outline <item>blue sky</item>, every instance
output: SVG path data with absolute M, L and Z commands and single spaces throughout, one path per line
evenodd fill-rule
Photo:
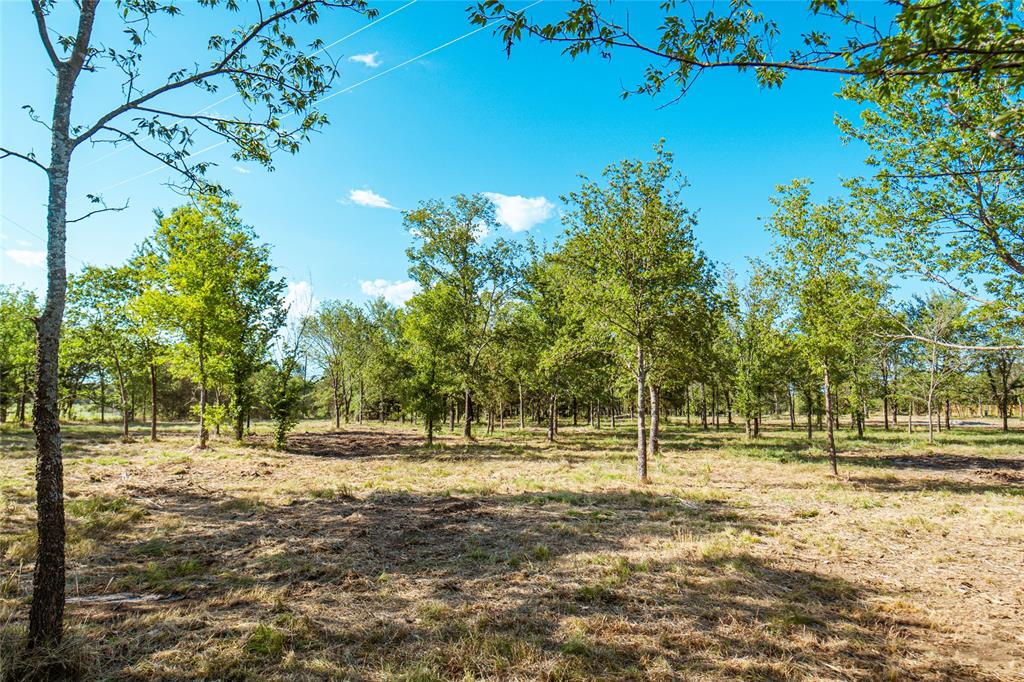
M 405 250 L 411 240 L 402 228 L 401 211 L 424 199 L 486 191 L 497 199 L 509 235 L 550 241 L 559 235 L 559 197 L 578 186 L 578 174 L 597 176 L 604 166 L 627 156 L 649 156 L 652 144 L 663 136 L 691 185 L 685 197 L 700 216 L 697 236 L 711 258 L 742 273 L 746 257 L 763 254 L 769 243 L 758 217 L 768 215 L 773 187 L 797 177 L 814 178 L 818 193 L 839 192 L 841 178 L 862 174 L 864 149 L 843 146 L 832 120 L 837 112 L 854 115 L 852 106 L 834 97 L 840 80 L 826 75 L 791 75 L 781 90 L 760 91 L 750 74 L 705 74 L 685 99 L 674 105 L 644 97 L 621 99 L 622 85 L 634 84 L 645 62 L 636 55 L 619 53 L 610 61 L 596 55 L 571 61 L 554 46 L 525 42 L 507 58 L 498 40 L 486 29 L 403 66 L 398 65 L 473 31 L 465 12 L 467 0 L 376 3 L 382 15 L 401 10 L 333 47 L 331 54 L 344 60 L 336 90 L 351 88 L 322 104 L 332 123 L 297 155 L 277 158 L 275 172 L 233 161 L 224 146 L 203 155 L 219 164 L 212 175 L 231 189 L 245 219 L 272 248 L 279 274 L 294 283 L 310 283 L 316 299 L 362 299 L 378 291 L 397 299 L 408 293 Z M 70 215 L 86 211 L 85 194 L 100 192 L 111 205 L 130 201 L 129 210 L 70 225 L 68 268 L 123 261 L 153 228 L 153 208 L 169 209 L 183 201 L 164 185 L 171 175 L 131 149 L 112 154 L 107 146 L 79 148 L 72 167 Z M 20 106 L 31 105 L 47 118 L 53 79 L 36 36 L 28 0 L 0 1 L 0 98 L 0 145 L 47 154 L 46 130 L 29 120 Z M 46 196 L 43 174 L 18 160 L 0 161 L 0 281 L 41 289 L 44 281 L 41 258 Z M 145 74 L 158 83 L 183 54 L 202 46 L 216 16 L 185 1 L 183 18 L 156 23 Z M 84 75 L 74 100 L 79 123 L 116 102 L 119 92 L 114 73 Z M 366 19 L 338 10 L 321 21 L 316 33 L 331 43 L 366 25 Z M 765 8 L 793 32 L 808 29 L 805 3 L 768 4 Z M 656 25 L 658 2 L 617 4 L 629 8 L 633 25 Z M 183 109 L 207 106 L 227 93 L 192 93 L 181 101 Z M 530 10 L 540 20 L 555 17 L 567 5 L 548 0 Z M 116 23 L 101 15 L 100 40 L 116 40 Z M 211 137 L 196 144 L 198 150 L 217 141 Z

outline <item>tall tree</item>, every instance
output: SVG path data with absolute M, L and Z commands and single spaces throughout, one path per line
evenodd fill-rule
M 55 84 L 49 128 L 49 158 L 41 161 L 34 152 L 0 147 L 0 158 L 22 159 L 44 173 L 47 179 L 47 291 L 41 313 L 36 319 L 38 349 L 33 424 L 37 442 L 37 522 L 39 538 L 28 633 L 29 647 L 59 641 L 63 631 L 65 570 L 64 545 L 63 473 L 57 395 L 59 344 L 66 297 L 66 240 L 68 224 L 106 208 L 99 197 L 91 196 L 100 206 L 81 218 L 67 219 L 68 193 L 72 156 L 83 144 L 103 141 L 132 148 L 168 167 L 192 186 L 206 187 L 204 175 L 210 163 L 196 159 L 190 150 L 201 134 L 209 134 L 233 146 L 235 158 L 255 161 L 269 167 L 275 151 L 295 152 L 312 131 L 326 123 L 326 117 L 315 108 L 316 100 L 329 88 L 336 72 L 333 63 L 323 60 L 324 44 L 316 39 L 306 48 L 297 39 L 298 27 L 315 24 L 327 8 L 342 7 L 370 17 L 376 14 L 361 0 L 269 0 L 265 3 L 238 3 L 231 0 L 208 0 L 188 6 L 198 11 L 210 10 L 210 21 L 228 23 L 205 40 L 207 55 L 180 53 L 181 62 L 164 77 L 144 73 L 149 39 L 155 27 L 180 15 L 179 5 L 155 0 L 118 0 L 109 4 L 108 13 L 98 12 L 100 0 L 82 0 L 61 13 L 55 0 L 32 0 L 31 12 L 48 62 L 40 66 L 54 74 Z M 245 104 L 237 115 L 193 112 L 195 91 L 212 93 L 223 87 L 232 89 Z M 73 121 L 73 100 L 91 92 L 95 94 L 85 121 Z M 94 76 L 109 70 L 124 74 L 121 92 Z M 94 29 L 112 25 L 108 35 L 122 37 L 97 46 L 94 42 Z M 236 13 L 246 15 L 233 27 L 230 19 Z M 93 104 L 114 97 L 108 108 Z M 286 125 L 285 119 L 295 116 L 294 124 Z M 61 27 L 63 18 L 74 26 Z
M 463 397 L 463 436 L 472 438 L 473 394 L 480 381 L 477 375 L 484 353 L 493 348 L 497 338 L 496 330 L 506 305 L 518 291 L 521 282 L 520 247 L 502 238 L 487 239 L 498 227 L 493 202 L 481 195 L 456 195 L 450 202 L 424 201 L 418 208 L 404 213 L 404 223 L 416 242 L 407 252 L 410 262 L 410 274 L 425 291 L 441 284 L 446 293 L 457 346 L 457 359 L 454 364 Z
M 835 199 L 817 205 L 811 201 L 810 183 L 798 181 L 780 189 L 780 194 L 772 200 L 777 209 L 767 225 L 778 240 L 775 255 L 779 279 L 789 284 L 798 326 L 802 334 L 801 347 L 822 380 L 827 426 L 827 450 L 833 476 L 838 474 L 834 430 L 838 381 L 850 366 L 857 343 L 875 331 L 878 303 L 885 290 L 884 286 L 871 272 L 863 272 L 863 248 L 864 220 L 847 205 Z
M 280 283 L 271 280 L 266 248 L 258 244 L 251 228 L 240 222 L 237 205 L 214 195 L 197 195 L 194 204 L 176 208 L 170 215 L 160 218 L 154 235 L 142 245 L 139 258 L 153 286 L 142 293 L 140 307 L 173 335 L 177 342 L 171 353 L 171 364 L 177 373 L 196 382 L 198 389 L 199 448 L 206 448 L 209 433 L 206 419 L 210 387 L 215 380 L 223 383 L 235 376 L 232 364 L 237 354 L 264 352 L 264 347 L 253 348 L 253 337 L 268 340 L 280 324 Z
M 626 160 L 604 169 L 604 185 L 585 178 L 581 188 L 564 199 L 570 208 L 566 215 L 567 239 L 558 256 L 567 278 L 570 301 L 588 325 L 616 340 L 616 353 L 635 378 L 637 419 L 637 477 L 640 482 L 648 482 L 646 407 L 648 380 L 659 336 L 669 320 L 687 308 L 687 303 L 708 296 L 713 289 L 713 278 L 708 263 L 696 243 L 692 231 L 697 218 L 680 201 L 685 182 L 672 168 L 672 155 L 658 143 L 653 161 Z

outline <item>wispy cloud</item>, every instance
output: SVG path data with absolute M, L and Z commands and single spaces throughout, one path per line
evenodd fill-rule
M 494 203 L 496 207 L 496 212 L 495 216 L 498 222 L 513 232 L 526 231 L 550 218 L 555 212 L 555 205 L 543 196 L 533 197 L 526 197 L 519 195 L 509 195 L 493 192 L 483 192 L 484 196 Z
M 234 171 L 240 174 L 250 174 L 251 172 L 250 170 L 245 168 L 241 166 L 235 166 L 233 168 Z
M 349 61 L 360 63 L 370 68 L 376 68 L 380 66 L 382 62 L 377 59 L 379 52 L 371 52 L 373 53 L 368 53 L 352 55 L 349 59 Z
M 390 303 L 400 306 L 404 304 L 420 291 L 419 284 L 411 280 L 393 282 L 385 279 L 376 279 L 361 282 L 361 289 L 364 294 L 374 297 L 381 296 Z
M 4 252 L 7 257 L 19 264 L 26 267 L 35 268 L 43 268 L 46 256 L 45 251 L 39 250 L 7 249 Z
M 398 210 L 395 206 L 390 203 L 386 198 L 369 189 L 353 189 L 349 191 L 348 200 L 352 203 L 362 206 L 374 208 L 381 208 L 385 209 Z

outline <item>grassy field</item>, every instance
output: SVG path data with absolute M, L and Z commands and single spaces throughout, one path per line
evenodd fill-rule
M 328 423 L 300 424 L 287 453 L 270 450 L 266 434 L 243 446 L 217 439 L 210 451 L 195 451 L 183 426 L 164 432 L 161 442 L 120 443 L 116 425 L 65 428 L 69 558 L 68 651 L 87 679 L 348 680 L 878 680 L 1024 680 L 1024 435 L 977 428 L 944 432 L 932 447 L 921 436 L 873 430 L 861 441 L 841 435 L 840 479 L 830 478 L 822 451 L 784 429 L 748 443 L 738 431 L 704 432 L 669 425 L 648 487 L 633 483 L 633 431 L 563 427 L 557 444 L 547 445 L 540 431 L 504 431 L 470 444 L 450 435 L 429 451 L 413 427 L 349 425 L 336 433 Z M 25 627 L 34 547 L 31 432 L 4 431 L 0 476 L 0 658 L 8 666 Z

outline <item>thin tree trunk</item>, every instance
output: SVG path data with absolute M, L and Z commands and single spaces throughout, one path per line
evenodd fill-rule
M 208 432 L 205 419 L 205 413 L 207 401 L 207 397 L 205 361 L 205 334 L 203 325 L 201 323 L 200 328 L 198 357 L 200 378 L 199 385 L 200 394 L 199 413 L 199 441 L 198 445 L 199 449 L 206 449 L 208 441 Z
M 154 442 L 158 441 L 157 434 L 157 371 L 155 363 L 150 362 L 150 373 L 151 407 L 150 440 Z
M 525 419 L 524 398 L 522 382 L 518 382 L 518 390 L 519 412 L 519 425 L 520 429 L 525 429 Z
M 339 379 L 336 372 L 332 374 L 332 382 L 335 424 L 335 429 L 340 431 L 341 413 L 341 403 L 339 393 Z
M 833 403 L 830 382 L 830 377 L 827 365 L 826 365 L 823 372 L 824 382 L 826 420 L 828 424 L 827 439 L 829 459 L 832 475 L 838 476 L 837 465 L 837 461 L 834 434 Z
M 813 439 L 813 396 L 809 393 L 805 393 L 805 397 L 807 402 L 807 438 L 809 441 Z
M 105 425 L 106 390 L 105 372 L 101 369 L 99 374 L 100 382 L 100 408 L 101 416 L 100 423 Z
M 551 393 L 549 396 L 548 407 L 548 421 L 547 438 L 548 442 L 554 442 L 556 433 L 557 407 L 557 399 L 555 394 Z
M 47 285 L 45 302 L 41 313 L 35 320 L 37 341 L 36 354 L 36 394 L 33 403 L 33 428 L 36 438 L 37 547 L 28 633 L 29 648 L 59 642 L 62 636 L 65 592 L 65 521 L 63 497 L 63 471 L 58 398 L 58 367 L 60 336 L 66 298 L 66 207 L 68 176 L 72 149 L 70 131 L 71 106 L 75 82 L 81 70 L 89 47 L 97 0 L 82 0 L 77 37 L 71 56 L 57 67 L 57 82 L 51 126 L 51 152 L 48 170 L 47 243 Z
M 653 461 L 659 451 L 660 405 L 660 387 L 652 383 L 649 388 L 650 402 L 650 431 L 648 441 L 648 461 Z
M 637 433 L 637 475 L 639 483 L 649 483 L 646 442 L 645 404 L 646 382 L 646 371 L 644 350 L 638 344 L 637 351 L 637 384 L 636 407 Z
M 472 404 L 471 389 L 467 387 L 464 390 L 464 409 L 463 436 L 466 438 L 472 438 L 473 402 Z

